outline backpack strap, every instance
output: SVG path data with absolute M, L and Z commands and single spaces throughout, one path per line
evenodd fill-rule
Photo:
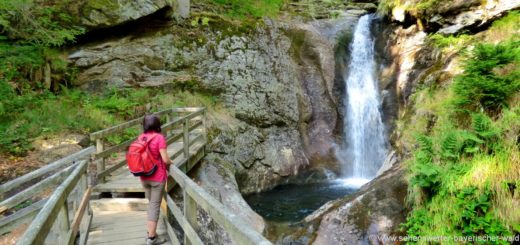
M 157 161 L 157 159 L 154 159 L 154 158 L 150 152 L 149 149 L 149 143 L 159 134 L 156 134 L 152 135 L 152 136 L 148 138 L 149 137 L 144 137 L 146 148 L 146 150 L 149 156 L 153 159 Z

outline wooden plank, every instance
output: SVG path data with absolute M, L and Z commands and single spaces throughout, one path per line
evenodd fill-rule
M 86 224 L 84 228 L 82 228 L 82 230 L 80 234 L 79 245 L 84 245 L 86 244 L 88 240 L 89 232 L 92 222 L 93 216 L 92 214 L 88 214 L 92 212 L 87 212 Z
M 98 158 L 96 162 L 96 173 L 100 173 L 104 171 L 105 169 L 105 159 L 103 158 Z M 96 139 L 96 153 L 98 154 L 104 151 L 104 142 L 102 138 L 98 138 L 100 139 Z M 102 177 L 97 177 L 98 182 L 103 183 L 105 179 Z
M 189 159 L 189 126 L 188 121 L 186 118 L 185 121 L 183 123 L 183 144 L 184 154 L 183 154 L 185 159 Z M 189 170 L 185 169 L 184 169 L 186 173 Z
M 75 161 L 84 158 L 88 157 L 95 152 L 95 148 L 93 146 L 86 148 L 51 163 L 47 165 L 20 177 L 8 182 L 1 185 L 0 188 L 0 195 L 7 192 L 25 183 L 50 173 L 60 168 L 70 165 Z
M 81 176 L 86 170 L 88 165 L 88 161 L 82 161 L 72 166 L 77 166 L 74 170 L 60 186 L 58 186 L 55 192 L 51 196 L 42 209 L 22 236 L 18 241 L 17 244 L 21 245 L 38 244 L 43 244 L 48 233 L 57 216 L 59 210 L 69 194 L 79 180 Z
M 11 215 L 6 217 L 2 217 L 0 220 L 0 236 L 11 231 L 18 226 L 23 223 L 25 223 L 32 219 L 41 209 L 44 205 L 47 199 L 43 199 L 35 203 L 30 206 L 18 211 Z
M 172 198 L 166 195 L 166 199 L 167 205 L 169 209 L 172 213 L 179 224 L 182 228 L 186 236 L 188 237 L 191 244 L 195 244 L 199 245 L 203 244 L 202 240 L 200 238 L 189 222 L 178 207 L 174 203 Z
M 197 112 L 201 110 L 205 110 L 205 108 L 201 107 L 184 107 L 182 108 L 173 108 L 172 111 L 175 112 L 181 113 L 192 112 Z
M 184 212 L 184 216 L 186 219 L 189 225 L 193 230 L 197 230 L 197 205 L 193 199 L 184 191 L 183 194 L 183 198 L 184 202 L 183 206 Z M 196 243 L 192 241 L 196 239 L 193 237 L 188 236 L 188 233 L 185 233 L 184 242 L 184 244 L 189 245 L 196 244 Z
M 180 186 L 195 200 L 199 207 L 203 209 L 218 223 L 223 227 L 237 244 L 262 244 L 266 245 L 273 244 L 255 230 L 249 225 L 228 209 L 221 203 L 194 182 L 177 167 L 173 167 L 171 173 Z
M 35 192 L 36 193 L 40 192 L 53 185 L 56 185 L 65 179 L 73 170 L 75 165 L 72 165 L 57 173 L 30 187 L 7 199 L 0 203 L 0 214 L 11 208 L 28 199 L 33 197 Z
M 144 116 L 126 122 L 106 129 L 92 133 L 90 136 L 91 140 L 96 140 L 108 136 L 117 132 L 119 132 L 125 129 L 139 124 L 142 123 Z M 169 109 L 158 112 L 152 114 L 160 116 L 170 112 L 171 114 L 172 110 L 170 109 Z
M 72 221 L 70 231 L 68 235 L 68 244 L 70 245 L 74 243 L 76 237 L 79 230 L 80 225 L 89 201 L 91 192 L 92 191 L 92 187 L 88 187 L 84 194 L 82 199 L 79 205 L 79 207 Z
M 168 145 L 182 138 L 183 136 L 183 134 L 181 133 L 177 133 L 179 134 L 174 133 L 170 138 L 168 138 L 166 142 L 167 144 Z
M 59 230 L 57 232 L 58 236 L 58 243 L 61 245 L 68 245 L 68 232 L 70 227 L 69 220 L 68 203 L 66 197 L 64 202 L 61 206 L 59 210 L 57 220 L 56 219 L 57 224 L 56 228 Z
M 98 159 L 107 157 L 114 153 L 117 153 L 122 151 L 126 151 L 128 147 L 131 143 L 137 139 L 137 137 L 136 137 L 114 146 L 106 150 L 96 153 L 95 158 Z

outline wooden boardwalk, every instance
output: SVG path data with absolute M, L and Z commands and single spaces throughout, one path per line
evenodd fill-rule
M 95 211 L 94 216 L 87 243 L 93 245 L 140 245 L 145 244 L 146 232 L 146 223 L 147 211 L 132 211 L 124 210 L 122 211 Z M 158 232 L 159 238 L 166 239 L 165 244 L 170 244 L 163 221 L 163 219 L 159 219 Z
M 117 145 L 106 145 L 106 138 L 112 135 L 117 135 L 128 128 L 139 127 L 143 118 L 137 118 L 127 122 L 90 134 L 91 141 L 96 142 L 96 147 L 92 146 L 65 157 L 37 170 L 4 184 L 0 185 L 0 196 L 4 196 L 23 185 L 43 176 L 50 175 L 43 180 L 0 202 L 0 214 L 31 198 L 36 193 L 52 186 L 55 190 L 47 199 L 24 208 L 5 218 L 0 218 L 0 231 L 8 231 L 27 220 L 31 220 L 31 224 L 16 243 L 20 245 L 47 244 L 119 244 L 124 245 L 145 244 L 148 200 L 141 198 L 118 198 L 128 196 L 120 193 L 134 193 L 144 192 L 139 180 L 127 171 L 125 159 L 108 166 L 104 165 L 111 156 L 123 153 L 134 139 L 128 140 Z M 197 217 L 198 210 L 204 210 L 231 238 L 235 244 L 246 245 L 273 245 L 264 236 L 208 193 L 187 175 L 202 159 L 206 153 L 207 133 L 204 108 L 174 108 L 161 111 L 154 114 L 167 119 L 161 128 L 166 137 L 169 155 L 173 162 L 169 170 L 168 181 L 161 209 L 161 216 L 159 220 L 158 233 L 164 244 L 187 244 L 200 245 L 204 244 L 197 231 L 199 224 Z M 182 194 L 182 200 L 176 200 L 183 205 L 177 206 L 170 191 L 176 187 Z M 100 198 L 102 193 L 111 193 L 112 198 Z M 164 220 L 176 220 L 177 228 Z M 96 166 L 96 171 L 92 173 L 90 166 Z M 94 176 L 94 181 L 88 182 L 89 176 Z

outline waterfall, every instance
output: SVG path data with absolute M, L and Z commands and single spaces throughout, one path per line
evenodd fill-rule
M 372 15 L 364 15 L 359 20 L 356 26 L 353 39 L 350 45 L 351 59 L 348 68 L 348 75 L 345 79 L 344 116 L 344 141 L 339 150 L 337 155 L 342 165 L 342 176 L 347 185 L 361 185 L 374 178 L 379 168 L 384 162 L 386 155 L 386 146 L 384 130 L 384 126 L 382 122 L 380 108 L 381 104 L 378 92 L 378 82 L 376 76 L 376 66 L 374 58 L 374 42 L 370 30 L 370 26 L 372 19 Z

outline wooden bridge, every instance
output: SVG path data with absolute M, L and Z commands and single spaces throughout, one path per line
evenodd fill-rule
M 31 223 L 15 244 L 144 244 L 146 232 L 146 215 L 147 203 L 139 179 L 131 175 L 126 168 L 124 153 L 135 137 L 117 145 L 109 145 L 107 139 L 133 130 L 139 132 L 142 121 L 142 117 L 91 134 L 90 138 L 96 144 L 54 162 L 0 186 L 0 214 L 5 214 L 0 220 L 0 234 L 4 234 L 23 223 Z M 173 162 L 169 170 L 169 176 L 162 205 L 158 233 L 160 237 L 166 239 L 166 244 L 205 244 L 200 235 L 201 230 L 198 226 L 198 213 L 202 210 L 221 226 L 235 244 L 272 244 L 243 220 L 210 195 L 202 188 L 190 179 L 187 175 L 201 160 L 206 152 L 207 136 L 205 108 L 174 108 L 154 113 L 167 122 L 162 125 L 162 133 L 166 136 L 169 155 Z M 54 191 L 48 197 L 24 207 L 33 196 L 51 187 Z M 134 198 L 120 198 L 130 196 Z

